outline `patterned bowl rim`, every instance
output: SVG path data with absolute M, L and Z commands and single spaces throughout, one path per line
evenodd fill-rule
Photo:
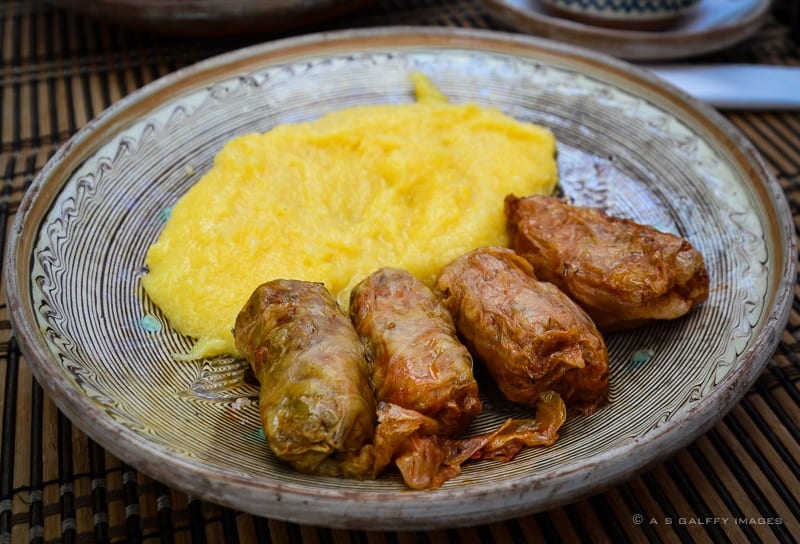
M 634 17 L 647 15 L 654 17 L 671 16 L 676 13 L 688 9 L 697 4 L 701 0 L 662 0 L 656 1 L 636 0 L 539 0 L 542 4 L 558 6 L 563 9 L 590 14 L 601 17 L 608 16 L 616 17 L 621 15 L 623 18 L 632 12 Z M 642 9 L 633 10 L 632 7 L 642 5 Z
M 453 527 L 509 518 L 562 505 L 611 486 L 660 461 L 692 441 L 724 416 L 759 376 L 777 345 L 788 318 L 794 295 L 797 246 L 791 212 L 782 188 L 752 144 L 721 114 L 647 72 L 625 62 L 584 49 L 530 36 L 486 30 L 421 27 L 376 28 L 317 33 L 283 39 L 229 52 L 176 71 L 150 83 L 113 104 L 71 137 L 44 166 L 25 193 L 12 226 L 5 262 L 5 287 L 13 330 L 37 381 L 66 415 L 109 452 L 157 480 L 213 502 L 258 515 L 314 524 L 352 528 L 399 530 Z M 87 401 L 78 390 L 63 385 L 33 314 L 30 283 L 31 256 L 40 221 L 75 169 L 111 135 L 124 127 L 130 117 L 148 112 L 165 92 L 170 97 L 215 80 L 217 74 L 265 66 L 272 62 L 326 52 L 341 52 L 360 45 L 375 46 L 447 47 L 496 51 L 524 56 L 533 53 L 551 61 L 566 61 L 642 86 L 683 114 L 700 119 L 759 184 L 755 189 L 772 213 L 771 236 L 781 241 L 784 251 L 778 267 L 770 272 L 774 287 L 768 304 L 771 309 L 751 346 L 740 357 L 741 363 L 725 377 L 709 395 L 678 418 L 593 458 L 589 466 L 574 462 L 542 479 L 499 482 L 491 488 L 454 488 L 422 493 L 344 492 L 302 485 L 277 483 L 270 485 L 237 473 L 204 472 L 128 432 Z M 591 471 L 602 471 L 607 476 L 601 480 L 588 478 Z M 444 504 L 449 514 L 443 517 Z

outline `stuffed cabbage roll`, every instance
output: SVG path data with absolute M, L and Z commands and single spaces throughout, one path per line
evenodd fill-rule
M 237 350 L 247 359 L 260 383 L 259 411 L 267 442 L 276 455 L 301 472 L 320 475 L 343 475 L 362 478 L 375 476 L 374 462 L 368 447 L 373 440 L 376 421 L 376 406 L 370 385 L 364 349 L 348 317 L 342 312 L 333 296 L 319 283 L 280 279 L 265 283 L 256 289 L 237 317 L 234 332 Z
M 626 219 L 613 217 L 596 208 L 572 206 L 557 198 L 544 196 L 520 198 L 510 195 L 505 199 L 505 212 L 514 250 L 531 263 L 538 278 L 555 284 L 586 310 L 601 330 L 610 331 L 627 329 L 654 319 L 673 319 L 684 315 L 707 298 L 709 289 L 709 278 L 702 255 L 685 239 Z
M 439 434 L 455 437 L 467 428 L 481 409 L 477 383 L 473 376 L 471 355 L 457 337 L 452 318 L 441 302 L 427 286 L 406 270 L 392 268 L 381 268 L 359 283 L 351 293 L 350 314 L 357 331 L 365 345 L 373 389 L 378 400 L 416 411 L 437 421 Z
M 608 354 L 604 340 L 587 314 L 554 285 L 537 280 L 529 263 L 508 248 L 491 247 L 475 250 L 454 260 L 443 269 L 436 286 L 462 337 L 474 355 L 484 363 L 489 373 L 509 400 L 533 406 L 546 390 L 556 391 L 567 405 L 584 412 L 590 412 L 606 401 L 608 384 Z
M 408 486 L 417 489 L 434 489 L 461 473 L 461 464 L 470 459 L 489 458 L 511 460 L 522 447 L 549 445 L 555 442 L 566 415 L 564 403 L 556 393 L 547 392 L 535 401 L 537 408 L 535 417 L 523 420 L 510 419 L 494 431 L 474 436 L 460 437 L 481 409 L 477 385 L 472 372 L 472 359 L 468 351 L 458 339 L 451 315 L 432 291 L 410 273 L 399 269 L 385 268 L 377 271 L 361 282 L 351 293 L 351 316 L 366 346 L 372 382 L 379 405 L 374 453 L 378 470 L 392 463 L 398 468 Z

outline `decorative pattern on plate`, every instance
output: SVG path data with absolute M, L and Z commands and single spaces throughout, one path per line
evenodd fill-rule
M 618 14 L 624 17 L 639 17 L 660 16 L 678 13 L 695 4 L 698 0 L 547 0 L 547 2 L 565 9 L 608 17 L 613 17 Z
M 272 60 L 270 46 L 205 64 L 217 70 L 211 79 L 200 67 L 149 91 L 159 103 L 102 138 L 87 128 L 90 151 L 71 172 L 47 168 L 32 193 L 53 185 L 52 200 L 23 226 L 31 238 L 29 254 L 18 255 L 20 286 L 30 297 L 32 323 L 19 314 L 14 317 L 30 349 L 41 354 L 31 360 L 41 382 L 59 395 L 68 416 L 87 416 L 87 433 L 147 473 L 210 499 L 261 515 L 332 525 L 374 528 L 429 527 L 496 519 L 547 507 L 611 482 L 686 442 L 717 419 L 765 363 L 772 340 L 764 329 L 787 315 L 783 279 L 792 273 L 783 253 L 793 243 L 782 234 L 791 230 L 775 182 L 735 137 L 723 132 L 724 120 L 661 91 L 658 86 L 609 59 L 598 61 L 533 39 L 494 34 L 408 29 L 385 34 L 357 33 L 290 40 L 302 52 Z M 235 135 L 321 115 L 326 111 L 364 103 L 412 101 L 409 72 L 422 69 L 454 101 L 474 101 L 553 128 L 558 138 L 562 191 L 577 203 L 594 205 L 688 237 L 706 257 L 712 285 L 709 301 L 686 318 L 606 337 L 611 354 L 611 403 L 591 416 L 569 418 L 559 441 L 551 448 L 526 450 L 512 463 L 487 462 L 465 466 L 463 475 L 434 493 L 408 493 L 394 474 L 368 481 L 307 477 L 277 463 L 260 436 L 254 385 L 246 381 L 243 363 L 231 360 L 179 361 L 173 355 L 187 352 L 192 340 L 176 334 L 140 288 L 144 257 L 175 201 L 207 170 L 223 143 Z M 489 430 L 510 415 L 525 416 L 525 410 L 497 400 L 487 387 L 487 407 L 471 431 Z M 193 78 L 191 87 L 173 95 L 169 86 Z M 424 47 L 405 41 L 409 36 L 426 40 Z

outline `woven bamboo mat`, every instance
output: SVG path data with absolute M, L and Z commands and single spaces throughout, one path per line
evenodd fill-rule
M 103 450 L 63 416 L 37 385 L 14 339 L 3 297 L 0 309 L 0 411 L 0 542 L 296 542 L 377 543 L 694 541 L 699 542 L 791 542 L 800 534 L 800 321 L 797 300 L 779 346 L 767 369 L 738 405 L 712 430 L 665 462 L 618 486 L 565 507 L 501 523 L 436 532 L 364 532 L 321 529 L 250 516 L 202 501 L 153 480 Z M 26 187 L 61 143 L 106 107 L 148 82 L 177 69 L 216 54 L 270 38 L 265 36 L 218 40 L 162 37 L 106 25 L 53 8 L 44 1 L 0 2 L 0 229 L 3 242 Z M 737 112 L 726 115 L 757 146 L 781 183 L 800 226 L 800 113 Z M 381 0 L 357 13 L 327 24 L 324 28 L 396 24 L 437 25 L 496 28 L 476 1 Z M 773 19 L 755 38 L 702 61 L 800 64 L 800 53 L 786 26 Z

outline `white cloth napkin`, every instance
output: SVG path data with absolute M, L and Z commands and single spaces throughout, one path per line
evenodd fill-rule
M 677 64 L 644 65 L 644 67 L 695 97 L 720 109 L 757 110 L 777 110 L 800 109 L 800 67 L 737 64 L 703 65 Z

